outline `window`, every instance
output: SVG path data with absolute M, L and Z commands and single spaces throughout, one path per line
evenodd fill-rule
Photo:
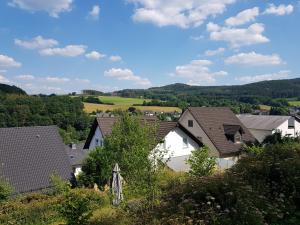
M 103 146 L 103 140 L 101 138 L 100 145 L 101 146 Z
M 95 146 L 99 146 L 99 139 L 97 137 L 95 140 Z
M 193 120 L 188 120 L 188 127 L 193 127 Z
M 188 146 L 188 140 L 185 136 L 183 139 L 183 148 L 187 148 Z

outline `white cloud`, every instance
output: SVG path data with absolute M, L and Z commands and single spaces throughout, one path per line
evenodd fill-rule
M 255 19 L 259 14 L 259 9 L 258 7 L 254 7 L 254 8 L 244 10 L 239 13 L 234 17 L 229 17 L 231 18 L 226 19 L 225 23 L 229 26 L 237 26 L 242 25 L 246 23 L 254 21 Z
M 130 69 L 124 68 L 126 69 L 117 68 L 113 68 L 109 70 L 104 72 L 104 76 L 115 78 L 116 78 L 119 80 L 124 80 L 131 81 L 135 82 L 135 84 L 143 86 L 147 86 L 146 87 L 151 85 L 151 82 L 146 78 L 141 78 L 140 76 L 136 76 Z
M 2 75 L 0 75 L 0 83 L 4 83 L 5 84 L 10 83 L 10 82 L 7 78 Z
M 262 81 L 268 80 L 272 80 L 288 78 L 290 74 L 290 71 L 286 70 L 285 70 L 275 73 L 263 74 L 261 75 L 245 76 L 235 78 L 235 80 L 239 81 L 243 83 L 250 83 Z
M 291 14 L 293 12 L 294 8 L 291 4 L 287 5 L 281 4 L 278 6 L 273 5 L 275 4 L 270 4 L 268 8 L 265 10 L 264 14 L 274 14 L 280 16 Z
M 15 67 L 20 67 L 21 65 L 22 64 L 16 61 L 12 58 L 8 56 L 4 55 L 1 55 L 0 53 L 0 67 L 6 67 L 4 68 Z
M 10 0 L 9 5 L 11 6 L 20 8 L 31 12 L 42 11 L 46 11 L 49 15 L 53 17 L 58 18 L 60 13 L 64 12 L 68 12 L 72 10 L 72 4 L 73 0 Z
M 55 46 L 58 45 L 58 41 L 57 41 L 53 39 L 45 39 L 41 36 L 38 36 L 29 41 L 19 40 L 21 39 L 15 39 L 15 44 L 24 48 L 31 49 L 39 49 L 50 48 Z
M 94 5 L 92 9 L 89 13 L 88 17 L 92 19 L 97 20 L 99 19 L 100 11 L 100 6 L 98 5 Z
M 111 56 L 110 55 L 110 60 L 114 62 L 122 61 L 122 60 L 121 56 L 115 55 Z
M 189 64 L 178 66 L 177 66 L 174 74 L 171 75 L 175 76 L 188 79 L 188 84 L 195 85 L 204 85 L 213 83 L 217 80 L 215 78 L 218 76 L 223 76 L 227 75 L 227 72 L 223 71 L 213 72 L 210 71 L 209 67 L 212 63 L 211 61 L 207 60 L 192 60 Z
M 40 50 L 40 54 L 46 56 L 52 56 L 56 55 L 70 57 L 75 57 L 81 55 L 85 53 L 87 47 L 83 45 L 68 45 L 63 48 L 48 48 Z
M 26 81 L 30 80 L 34 80 L 36 78 L 32 75 L 26 74 L 24 75 L 22 75 L 16 76 L 16 79 Z
M 219 48 L 215 50 L 209 50 L 205 51 L 205 55 L 208 56 L 212 56 L 223 53 L 225 50 L 225 48 Z
M 98 60 L 105 57 L 107 55 L 103 54 L 102 54 L 96 51 L 91 51 L 93 52 L 88 53 L 84 56 L 86 56 L 86 58 L 96 60 Z
M 208 23 L 207 26 L 207 31 L 210 32 L 210 38 L 211 40 L 220 41 L 224 41 L 229 43 L 231 47 L 236 48 L 243 46 L 244 46 L 263 43 L 269 42 L 268 38 L 262 35 L 264 31 L 264 25 L 259 23 L 255 23 L 251 25 L 247 28 L 243 28 L 237 29 L 239 28 L 222 27 L 216 24 L 212 23 Z
M 204 39 L 204 35 L 199 35 L 201 36 L 190 36 L 190 40 L 191 39 L 195 41 L 198 41 Z
M 59 77 L 55 77 L 49 76 L 45 78 L 45 81 L 50 82 L 56 83 L 60 83 L 69 82 L 70 80 L 69 78 Z
M 276 54 L 268 55 L 264 55 L 257 53 L 253 51 L 254 52 L 244 53 L 240 53 L 227 58 L 225 61 L 226 64 L 237 64 L 252 65 L 256 66 L 269 65 L 279 65 L 284 63 L 280 56 Z
M 211 16 L 215 16 L 222 13 L 226 10 L 226 6 L 235 2 L 236 0 L 182 0 L 127 0 L 130 2 L 135 4 L 136 8 L 133 15 L 133 20 L 137 22 L 148 22 L 160 27 L 167 26 L 177 26 L 183 28 L 193 27 L 197 27 L 201 25 L 207 18 Z

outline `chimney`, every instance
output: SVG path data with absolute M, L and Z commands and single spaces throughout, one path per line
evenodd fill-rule
M 76 150 L 76 144 L 75 143 L 71 143 L 71 148 L 72 150 Z

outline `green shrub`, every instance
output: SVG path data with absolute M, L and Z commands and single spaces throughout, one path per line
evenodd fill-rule
M 58 211 L 60 214 L 65 220 L 67 224 L 68 225 L 81 225 L 88 224 L 88 219 L 92 216 L 92 212 L 93 206 L 100 205 L 102 202 L 101 198 L 99 194 L 93 190 L 81 189 L 73 189 L 69 191 L 64 195 L 64 199 L 58 207 Z
M 8 199 L 12 192 L 12 187 L 6 182 L 0 179 L 0 202 L 5 201 Z
M 194 176 L 204 176 L 211 175 L 213 172 L 215 168 L 216 164 L 216 158 L 214 157 L 210 157 L 209 154 L 209 148 L 206 146 L 202 147 L 193 151 L 190 157 L 187 161 L 190 166 L 190 170 L 189 173 Z

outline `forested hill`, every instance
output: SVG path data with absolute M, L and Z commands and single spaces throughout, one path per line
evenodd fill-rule
M 222 97 L 232 99 L 236 99 L 240 97 L 258 97 L 281 98 L 289 98 L 300 97 L 300 77 L 295 79 L 281 80 L 265 81 L 254 83 L 242 85 L 222 86 L 192 86 L 178 83 L 160 87 L 155 87 L 147 89 L 127 89 L 116 92 L 117 95 L 129 97 L 136 97 L 143 96 L 149 98 L 164 98 L 169 95 L 182 96 L 188 96 L 195 95 L 199 97 L 211 97 L 213 96 L 218 97 Z
M 26 95 L 26 92 L 20 88 L 16 87 L 17 86 L 12 86 L 5 84 L 0 84 L 0 94 L 17 94 Z

